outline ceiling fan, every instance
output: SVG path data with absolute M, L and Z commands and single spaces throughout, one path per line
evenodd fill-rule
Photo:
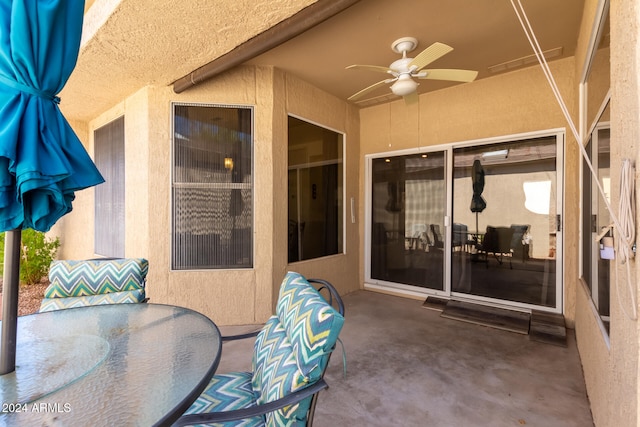
M 407 53 L 413 51 L 418 45 L 417 39 L 410 37 L 403 37 L 393 42 L 391 47 L 394 52 L 402 54 L 402 58 L 395 61 L 388 67 L 369 65 L 350 65 L 345 69 L 352 69 L 357 68 L 390 74 L 392 77 L 380 81 L 361 90 L 348 98 L 348 100 L 355 100 L 372 91 L 386 84 L 391 84 L 390 90 L 396 95 L 403 96 L 406 100 L 417 95 L 417 88 L 419 84 L 413 79 L 427 79 L 466 82 L 471 82 L 476 78 L 478 71 L 455 69 L 422 69 L 426 66 L 453 50 L 453 48 L 445 44 L 437 42 L 426 48 L 414 58 L 407 57 Z

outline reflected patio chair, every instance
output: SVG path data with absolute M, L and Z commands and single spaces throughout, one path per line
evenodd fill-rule
M 479 249 L 480 253 L 484 254 L 486 263 L 488 269 L 488 254 L 491 254 L 495 257 L 499 264 L 502 264 L 504 255 L 509 258 L 510 269 L 512 267 L 512 256 L 511 243 L 514 230 L 509 227 L 497 227 L 487 226 L 486 231 Z
M 468 233 L 468 229 L 467 225 L 459 223 L 454 223 L 452 227 L 452 246 L 453 250 L 460 248 L 461 250 L 466 249 L 467 246 L 471 244 L 475 244 L 475 241 L 472 242 L 469 238 Z
M 45 289 L 44 296 L 38 312 L 43 312 L 78 307 L 106 304 L 131 303 L 140 303 L 146 301 L 145 288 L 148 269 L 148 260 L 141 258 L 105 258 L 90 260 L 57 260 L 52 262 L 49 271 L 49 286 Z
M 427 224 L 412 224 L 409 239 L 410 244 L 409 245 L 410 249 L 418 249 L 427 250 L 430 240 L 427 234 Z
M 312 422 L 318 393 L 328 386 L 323 379 L 324 374 L 344 321 L 344 306 L 337 292 L 330 283 L 319 279 L 306 279 L 298 273 L 289 272 L 285 277 L 280 289 L 276 312 L 258 332 L 229 337 L 223 337 L 223 341 L 257 336 L 254 346 L 252 372 L 235 372 L 215 375 L 203 393 L 174 425 L 178 426 L 212 424 L 216 425 L 269 426 L 309 426 Z M 323 297 L 319 291 L 328 293 L 327 298 Z M 317 285 L 318 291 L 310 284 Z
M 522 225 L 512 224 L 511 227 L 514 230 L 511 243 L 511 247 L 514 257 L 522 258 L 522 262 L 525 262 L 529 257 L 529 243 L 525 242 L 525 236 L 528 236 L 530 225 Z
M 437 224 L 430 224 L 430 228 L 433 236 L 434 246 L 436 248 L 443 249 L 444 247 L 444 243 L 442 235 L 440 231 L 440 226 Z

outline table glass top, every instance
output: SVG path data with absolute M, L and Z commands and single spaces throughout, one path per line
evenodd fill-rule
M 77 425 L 78 420 L 85 425 L 138 425 L 147 426 L 170 421 L 181 414 L 200 393 L 217 367 L 220 355 L 220 336 L 217 327 L 205 316 L 188 309 L 158 304 L 117 304 L 55 311 L 19 317 L 16 356 L 16 371 L 0 377 L 0 425 Z

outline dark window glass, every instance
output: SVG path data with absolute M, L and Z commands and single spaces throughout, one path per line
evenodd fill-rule
M 289 116 L 288 138 L 288 161 L 289 165 L 288 182 L 288 216 L 289 224 L 288 257 L 289 262 L 304 260 L 343 253 L 343 220 L 344 216 L 343 201 L 343 135 Z

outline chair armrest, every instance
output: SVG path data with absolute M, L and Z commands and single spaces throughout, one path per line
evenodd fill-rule
M 245 419 L 250 418 L 272 412 L 287 406 L 292 405 L 313 395 L 328 387 L 328 383 L 321 379 L 313 384 L 288 395 L 275 401 L 243 409 L 220 412 L 213 412 L 198 414 L 192 414 L 184 415 L 177 420 L 174 426 L 185 426 L 206 423 L 214 423 Z

